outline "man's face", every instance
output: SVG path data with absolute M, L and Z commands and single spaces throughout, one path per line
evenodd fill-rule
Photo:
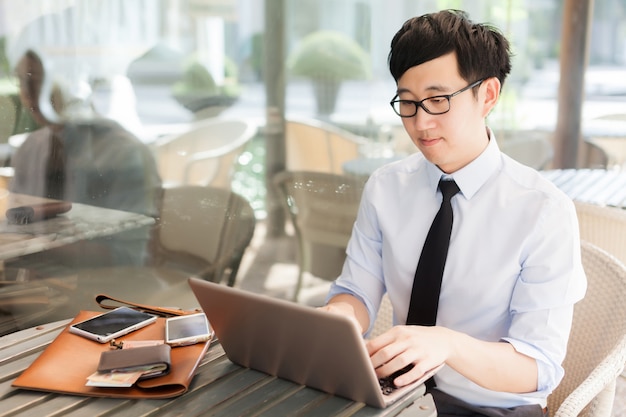
M 435 164 L 443 171 L 447 173 L 455 172 L 471 162 L 484 150 L 488 143 L 484 119 L 493 104 L 487 104 L 484 91 L 486 87 L 484 82 L 479 88 L 477 99 L 470 89 L 450 98 L 450 109 L 446 114 L 434 115 L 429 114 L 420 107 L 415 116 L 402 119 L 405 128 L 413 142 L 429 161 Z M 456 54 L 451 53 L 408 69 L 397 81 L 398 99 L 419 101 L 429 97 L 451 94 L 478 80 L 465 80 L 459 75 Z
M 36 122 L 41 125 L 48 124 L 40 109 L 39 102 L 44 74 L 43 67 L 39 61 L 29 56 L 24 56 L 18 64 L 17 69 L 17 74 L 20 85 L 20 96 L 22 105 L 30 110 Z

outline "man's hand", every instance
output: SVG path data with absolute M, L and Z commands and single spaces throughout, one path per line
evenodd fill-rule
M 327 305 L 318 308 L 320 309 L 335 314 L 346 316 L 353 320 L 359 331 L 362 335 L 366 331 L 369 326 L 369 316 L 365 307 L 361 301 L 352 295 L 346 294 L 341 294 L 332 298 Z
M 348 303 L 342 302 L 336 302 L 317 308 L 320 310 L 326 311 L 332 314 L 335 314 L 347 317 L 355 324 L 360 333 L 363 333 L 363 329 L 361 325 L 356 317 L 353 306 Z
M 411 364 L 413 368 L 404 374 L 397 377 L 393 382 L 398 386 L 407 385 L 417 380 L 427 372 L 443 363 L 484 388 L 497 391 L 523 393 L 537 391 L 537 365 L 534 359 L 519 352 L 509 343 L 501 341 L 495 342 L 481 341 L 465 334 L 439 326 L 396 326 L 379 336 L 367 342 L 366 346 L 372 363 L 379 377 L 385 377 Z
M 388 331 L 366 343 L 372 364 L 379 378 L 387 376 L 412 364 L 413 368 L 395 379 L 394 384 L 399 387 L 407 385 L 417 380 L 430 370 L 445 362 L 448 356 L 446 335 L 447 330 L 440 327 L 408 326 L 396 326 Z

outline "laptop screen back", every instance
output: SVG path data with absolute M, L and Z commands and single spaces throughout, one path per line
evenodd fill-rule
M 378 407 L 386 406 L 378 382 L 362 338 L 356 326 L 347 318 L 290 302 L 248 292 L 190 277 L 189 283 L 228 357 L 232 362 L 333 394 Z

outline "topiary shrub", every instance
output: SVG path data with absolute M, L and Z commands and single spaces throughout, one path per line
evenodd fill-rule
M 232 105 L 237 99 L 239 95 L 239 87 L 237 81 L 237 67 L 235 63 L 227 57 L 225 61 L 225 81 L 223 85 L 217 85 L 213 77 L 207 68 L 196 57 L 192 57 L 185 65 L 181 79 L 174 84 L 172 88 L 172 93 L 176 100 L 189 110 L 195 113 L 208 107 L 226 107 Z
M 338 93 L 342 82 L 346 80 L 370 79 L 371 75 L 369 56 L 359 44 L 342 33 L 334 31 L 318 31 L 306 36 L 294 50 L 288 60 L 288 67 L 291 75 L 309 78 L 313 84 L 317 102 L 318 115 L 325 116 L 331 114 L 334 110 Z

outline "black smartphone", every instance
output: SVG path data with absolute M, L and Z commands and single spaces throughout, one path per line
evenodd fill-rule
M 70 332 L 102 343 L 106 343 L 113 339 L 117 338 L 155 322 L 157 318 L 156 316 L 127 307 L 120 307 L 113 310 L 84 321 L 70 325 Z

